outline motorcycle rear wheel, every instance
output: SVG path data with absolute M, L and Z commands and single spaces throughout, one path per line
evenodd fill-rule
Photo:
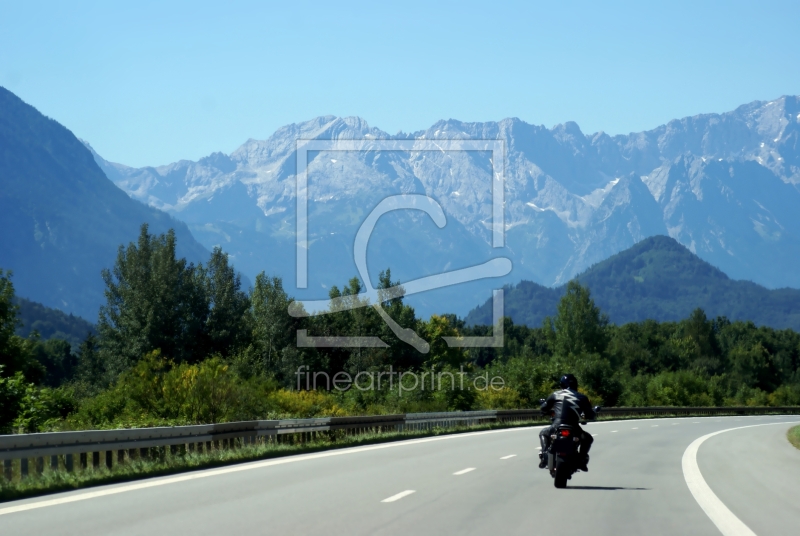
M 567 481 L 571 475 L 570 474 L 566 461 L 559 457 L 556 457 L 556 468 L 555 473 L 554 484 L 556 488 L 567 488 Z

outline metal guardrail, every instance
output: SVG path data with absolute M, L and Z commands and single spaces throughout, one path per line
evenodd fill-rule
M 169 447 L 171 452 L 232 448 L 262 440 L 300 442 L 308 440 L 317 434 L 341 431 L 351 434 L 384 431 L 422 431 L 438 428 L 442 429 L 493 423 L 537 421 L 545 418 L 538 409 L 426 413 L 301 419 L 247 421 L 204 425 L 127 429 L 0 435 L 0 458 L 4 463 L 4 476 L 10 480 L 12 476 L 13 460 L 19 460 L 20 476 L 28 475 L 28 459 L 35 459 L 36 471 L 42 472 L 45 458 L 50 457 L 50 468 L 72 471 L 74 467 L 73 455 L 80 455 L 80 467 L 85 468 L 88 464 L 88 453 L 92 453 L 92 466 L 100 466 L 100 453 L 105 451 L 105 465 L 110 468 L 114 462 L 114 451 L 118 463 L 124 463 L 125 459 L 151 456 L 150 448 Z M 681 415 L 731 415 L 800 414 L 800 407 L 647 407 L 635 408 L 611 407 L 602 409 L 602 415 L 615 417 Z

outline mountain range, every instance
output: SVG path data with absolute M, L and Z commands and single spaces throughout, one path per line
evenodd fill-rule
M 512 118 L 496 122 L 470 123 L 454 120 L 440 121 L 426 130 L 392 135 L 370 126 L 361 118 L 327 116 L 283 127 L 266 140 L 249 140 L 231 154 L 215 153 L 196 162 L 183 160 L 166 166 L 132 168 L 93 156 L 108 178 L 129 195 L 186 223 L 206 249 L 218 245 L 231 254 L 236 267 L 251 278 L 261 270 L 284 277 L 288 289 L 300 298 L 324 298 L 332 284 L 341 285 L 357 273 L 353 259 L 353 238 L 363 219 L 381 198 L 398 193 L 422 193 L 439 201 L 447 217 L 447 226 L 440 230 L 424 215 L 412 212 L 385 214 L 369 241 L 368 264 L 375 285 L 378 271 L 390 266 L 394 278 L 404 281 L 480 263 L 496 255 L 512 259 L 513 271 L 500 280 L 487 280 L 408 297 L 422 315 L 446 311 L 464 314 L 489 296 L 489 289 L 524 280 L 557 287 L 593 265 L 651 236 L 668 235 L 735 280 L 748 280 L 769 288 L 800 287 L 800 210 L 800 97 L 789 96 L 747 104 L 730 112 L 677 119 L 649 131 L 625 135 L 585 134 L 571 121 L 548 129 Z M 451 140 L 456 139 L 504 140 L 506 248 L 492 248 L 490 232 L 492 163 L 490 152 L 368 151 L 379 140 Z M 363 151 L 316 152 L 309 155 L 309 289 L 295 289 L 295 144 L 298 139 L 355 140 Z
M 751 320 L 757 325 L 764 325 L 779 329 L 790 328 L 800 332 L 800 290 L 788 288 L 770 290 L 749 281 L 736 281 L 699 258 L 675 240 L 666 236 L 648 237 L 630 248 L 594 265 L 575 278 L 589 288 L 596 303 L 612 322 L 618 325 L 652 319 L 663 321 L 676 321 L 689 317 L 694 309 L 701 307 L 709 318 L 723 316 L 731 320 Z M 558 302 L 565 292 L 565 285 L 554 288 L 544 286 L 528 281 L 523 281 L 505 289 L 505 314 L 518 324 L 540 327 L 546 316 L 555 316 Z M 468 314 L 465 320 L 470 325 L 492 324 L 492 301 L 488 300 Z

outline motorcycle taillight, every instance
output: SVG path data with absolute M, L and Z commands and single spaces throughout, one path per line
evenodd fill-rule
M 570 431 L 568 430 L 560 430 L 560 434 L 561 436 L 566 437 L 570 435 Z

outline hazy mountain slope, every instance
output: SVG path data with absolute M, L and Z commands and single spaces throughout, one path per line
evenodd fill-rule
M 17 294 L 56 308 L 90 319 L 96 318 L 102 299 L 101 269 L 113 266 L 118 246 L 136 240 L 141 223 L 149 223 L 152 232 L 161 233 L 175 227 L 180 254 L 195 262 L 205 260 L 208 254 L 194 239 L 185 225 L 167 214 L 134 200 L 112 183 L 98 167 L 91 153 L 68 129 L 41 114 L 4 88 L 0 88 L 0 228 L 2 232 L 2 247 L 0 251 L 0 267 L 13 270 Z
M 187 222 L 195 236 L 207 247 L 219 244 L 232 253 L 238 268 L 251 277 L 261 269 L 284 276 L 289 289 L 294 282 L 295 146 L 297 139 L 356 139 L 364 150 L 372 148 L 376 139 L 401 140 L 502 139 L 505 143 L 505 216 L 507 248 L 490 248 L 491 163 L 489 152 L 427 151 L 312 152 L 309 164 L 309 289 L 295 295 L 325 297 L 328 288 L 356 274 L 351 251 L 355 231 L 378 200 L 396 193 L 422 193 L 439 200 L 448 217 L 447 228 L 439 230 L 421 215 L 386 215 L 369 246 L 370 277 L 388 265 L 402 281 L 484 261 L 493 254 L 511 257 L 514 272 L 500 281 L 486 281 L 408 299 L 424 313 L 450 311 L 462 314 L 489 296 L 489 289 L 526 279 L 546 285 L 560 285 L 592 265 L 651 236 L 668 234 L 736 279 L 748 279 L 768 287 L 800 286 L 800 271 L 793 269 L 800 257 L 800 154 L 800 98 L 789 96 L 766 102 L 754 102 L 723 114 L 707 114 L 676 120 L 646 132 L 611 137 L 601 132 L 587 136 L 572 121 L 549 129 L 514 119 L 482 123 L 441 120 L 427 130 L 391 136 L 357 118 L 322 117 L 278 129 L 268 140 L 249 140 L 230 155 L 216 153 L 197 162 L 182 161 L 162 167 L 134 169 L 95 158 L 111 179 L 133 197 L 160 208 Z
M 786 288 L 770 290 L 751 282 L 734 280 L 704 261 L 673 239 L 665 236 L 656 236 L 645 239 L 632 247 L 593 266 L 576 278 L 589 287 L 598 306 L 609 315 L 611 321 L 618 324 L 652 318 L 660 321 L 685 319 L 697 306 L 703 308 L 709 317 L 726 316 L 732 320 L 751 320 L 759 325 L 800 330 L 800 290 Z M 555 314 L 557 303 L 566 287 L 549 288 L 525 281 L 505 291 L 506 314 L 516 322 L 538 328 L 546 316 Z M 491 300 L 468 313 L 466 320 L 469 324 L 491 324 Z
M 71 314 L 67 314 L 60 310 L 47 307 L 39 303 L 17 297 L 16 302 L 19 307 L 19 317 L 20 324 L 16 331 L 17 336 L 28 337 L 35 329 L 43 340 L 58 338 L 68 341 L 76 350 L 89 333 L 95 334 L 95 326 L 83 318 Z

